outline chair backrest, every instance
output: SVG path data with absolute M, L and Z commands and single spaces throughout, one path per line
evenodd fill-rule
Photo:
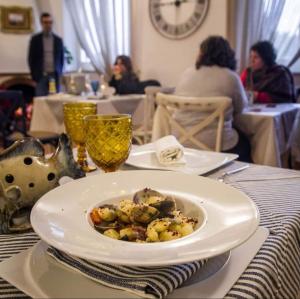
M 224 124 L 224 117 L 226 109 L 230 107 L 232 100 L 227 97 L 190 97 L 159 93 L 156 95 L 156 100 L 160 112 L 159 119 L 165 119 L 169 124 L 170 129 L 174 128 L 179 135 L 178 139 L 180 143 L 184 143 L 188 141 L 195 147 L 200 149 L 207 150 L 221 151 L 222 143 L 222 136 Z M 174 111 L 196 111 L 205 113 L 205 118 L 201 118 L 197 124 L 192 126 L 187 129 L 176 120 L 173 116 Z M 216 122 L 217 120 L 215 148 L 212 148 L 206 144 L 203 140 L 198 140 L 195 136 L 210 125 Z M 172 132 L 168 132 L 169 135 Z
M 152 126 L 153 122 L 153 118 L 155 110 L 155 98 L 157 93 L 159 92 L 170 93 L 174 92 L 174 88 L 170 87 L 163 87 L 159 86 L 155 85 L 157 86 L 149 86 L 145 87 L 145 92 L 146 96 L 144 104 L 144 114 L 142 130 L 143 140 L 142 139 L 140 143 L 146 143 L 150 141 L 151 139 Z M 139 133 L 141 132 L 140 130 Z
M 157 93 L 161 91 L 162 87 L 158 86 L 149 86 L 145 88 L 146 99 L 145 112 L 144 114 L 146 123 L 148 123 L 146 126 L 147 129 L 149 129 L 150 121 L 153 117 L 155 108 L 155 98 Z
M 156 80 L 143 80 L 145 81 L 140 81 L 139 84 L 139 88 L 142 93 L 146 93 L 146 88 L 149 87 L 157 86 L 157 87 L 161 86 L 160 82 Z
M 0 92 L 0 130 L 3 140 L 5 147 L 7 143 L 7 137 L 12 133 L 16 131 L 21 133 L 26 134 L 26 108 L 22 92 L 13 90 L 4 90 Z M 21 113 L 17 113 L 18 110 Z

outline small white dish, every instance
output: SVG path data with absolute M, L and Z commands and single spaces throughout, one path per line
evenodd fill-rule
M 136 167 L 146 169 L 155 169 L 175 171 L 191 174 L 201 175 L 213 170 L 226 164 L 238 158 L 238 155 L 234 154 L 223 153 L 208 151 L 204 151 L 188 148 L 184 148 L 184 156 L 186 160 L 186 164 L 182 165 L 169 165 L 167 166 L 160 164 L 156 156 L 154 147 L 153 143 L 149 143 L 141 146 L 134 146 L 131 151 L 129 156 L 126 162 L 126 164 Z
M 221 254 L 239 245 L 248 239 L 257 229 L 259 222 L 259 215 L 257 207 L 251 199 L 243 193 L 229 186 L 210 179 L 176 172 L 150 171 L 139 170 L 100 174 L 73 181 L 50 191 L 41 198 L 32 209 L 31 216 L 31 223 L 36 233 L 47 243 L 69 254 L 83 258 L 106 263 L 142 266 L 156 266 L 178 264 L 211 257 Z M 205 220 L 196 231 L 185 237 L 176 240 L 158 243 L 134 243 L 111 239 L 97 232 L 90 223 L 89 213 L 94 207 L 104 203 L 115 202 L 120 199 L 131 198 L 135 192 L 146 187 L 151 188 L 162 193 L 175 196 L 178 206 L 188 216 L 193 216 Z

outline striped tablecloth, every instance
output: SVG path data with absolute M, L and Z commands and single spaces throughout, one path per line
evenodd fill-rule
M 226 179 L 225 182 L 244 192 L 255 201 L 259 209 L 261 217 L 261 221 L 260 225 L 267 227 L 270 231 L 270 235 L 248 267 L 226 296 L 226 298 L 296 298 L 300 293 L 300 172 L 270 167 L 253 165 L 242 172 L 234 174 Z M 0 260 L 3 260 L 35 244 L 39 239 L 35 233 L 27 233 L 16 235 L 0 235 Z M 0 298 L 23 298 L 27 296 L 5 281 L 0 278 Z M 242 163 L 234 162 L 229 166 L 210 175 L 210 177 L 215 178 L 223 172 L 233 168 L 241 167 Z

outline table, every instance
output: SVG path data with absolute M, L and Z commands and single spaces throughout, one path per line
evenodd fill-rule
M 244 192 L 255 201 L 259 209 L 261 218 L 260 225 L 266 227 L 271 231 L 269 236 L 255 257 L 241 276 L 228 293 L 226 298 L 297 298 L 300 294 L 300 175 L 299 171 L 290 170 L 258 165 L 251 165 L 248 169 L 228 177 L 224 182 Z M 0 260 L 5 259 L 35 244 L 39 239 L 35 233 L 28 233 L 17 235 L 0 235 Z M 24 294 L 8 283 L 0 279 L 0 298 L 7 298 L 9 297 L 20 298 L 24 297 Z M 235 162 L 227 166 L 211 173 L 208 177 L 217 178 L 222 172 L 242 166 L 244 164 L 239 162 Z
M 289 139 L 297 112 L 300 108 L 300 104 L 278 104 L 273 107 L 268 107 L 268 105 L 260 104 L 255 104 L 255 105 L 247 107 L 242 114 L 236 117 L 235 122 L 236 126 L 244 133 L 246 134 L 249 139 L 251 144 L 252 158 L 254 163 L 278 167 L 283 167 L 282 155 L 289 150 Z
M 295 119 L 293 127 L 289 140 L 289 146 L 291 147 L 292 163 L 292 164 L 299 163 L 300 165 L 300 109 L 299 109 Z
M 145 109 L 145 95 L 135 95 L 113 96 L 106 99 L 96 100 L 94 97 L 88 101 L 86 97 L 69 95 L 67 94 L 58 94 L 44 97 L 35 97 L 33 101 L 33 111 L 30 129 L 32 131 L 49 131 L 57 133 L 61 133 L 64 132 L 63 116 L 63 104 L 72 101 L 81 101 L 93 102 L 97 104 L 97 114 L 116 114 L 123 113 L 132 115 L 133 126 L 138 127 L 143 125 Z

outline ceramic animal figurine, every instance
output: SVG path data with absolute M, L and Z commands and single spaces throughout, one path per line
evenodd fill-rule
M 48 160 L 45 156 L 43 145 L 37 139 L 31 138 L 25 138 L 16 142 L 10 147 L 0 153 L 0 233 L 5 233 L 20 232 L 31 228 L 29 218 L 31 209 L 37 200 L 45 193 L 59 185 L 59 178 L 66 176 L 76 179 L 86 176 L 74 160 L 70 141 L 67 135 L 62 134 L 59 140 L 59 144 L 54 154 Z

